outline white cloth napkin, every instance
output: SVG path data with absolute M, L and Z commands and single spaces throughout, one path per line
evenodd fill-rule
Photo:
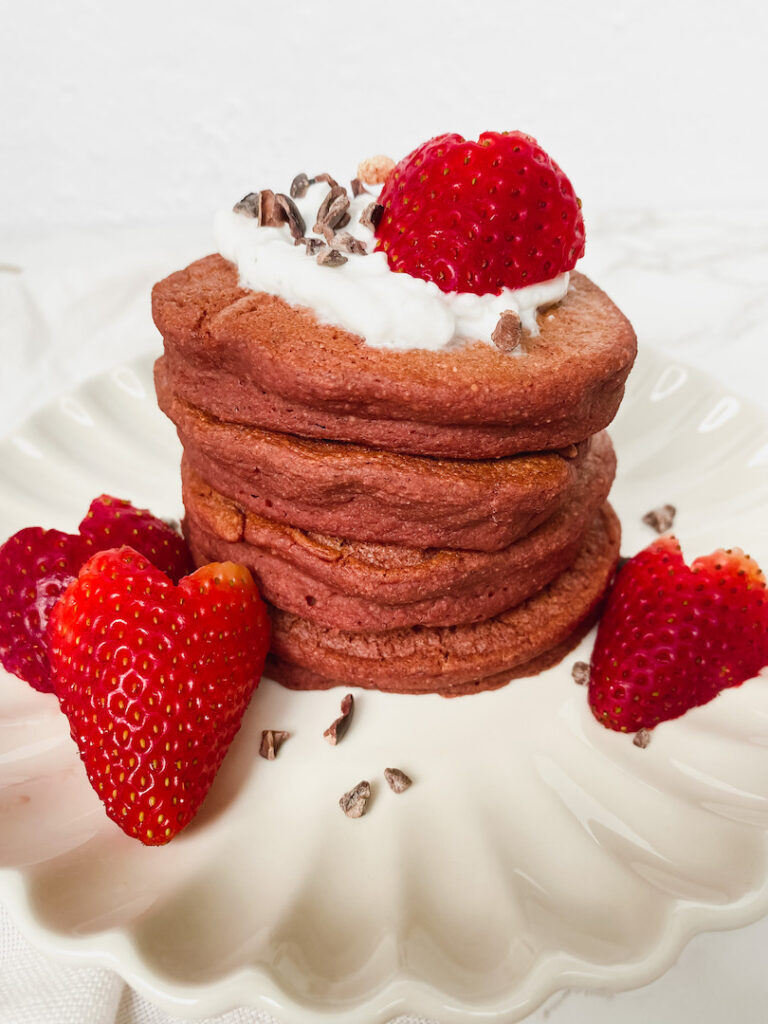
M 207 227 L 170 228 L 104 228 L 46 231 L 6 230 L 0 242 L 0 435 L 6 434 L 46 401 L 91 375 L 161 345 L 148 313 L 151 283 L 213 248 Z M 739 215 L 685 214 L 667 218 L 637 212 L 607 217 L 592 227 L 586 269 L 608 290 L 634 322 L 642 340 L 661 345 L 682 360 L 698 364 L 718 376 L 724 386 L 764 404 L 768 370 L 768 293 L 764 287 L 768 252 L 768 211 Z M 530 1017 L 531 1024 L 646 1024 L 719 1024 L 729 1018 L 744 1024 L 767 1024 L 764 949 L 768 948 L 768 919 L 735 933 L 700 936 L 687 948 L 677 966 L 659 981 L 643 989 L 608 997 L 583 993 L 558 994 Z M 112 971 L 54 962 L 34 949 L 17 931 L 7 911 L 0 907 L 0 1024 L 169 1024 L 174 1020 L 129 989 Z M 206 1024 L 275 1024 L 273 1017 L 242 1008 L 211 1020 Z M 398 1024 L 436 1024 L 413 1018 L 399 1018 Z

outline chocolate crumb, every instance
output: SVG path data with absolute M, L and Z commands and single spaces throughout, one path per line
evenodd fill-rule
M 354 698 L 352 694 L 346 694 L 341 702 L 341 714 L 323 734 L 324 738 L 332 745 L 336 745 L 343 737 L 349 728 L 354 710 Z
M 294 239 L 298 239 L 303 237 L 305 233 L 306 227 L 304 220 L 294 201 L 287 195 L 280 193 L 275 195 L 275 202 L 283 211 L 290 230 L 291 234 Z
M 398 794 L 403 792 L 412 785 L 412 781 L 409 776 L 399 769 L 395 768 L 385 768 L 384 773 L 385 778 L 391 789 Z
M 326 246 L 322 239 L 314 237 L 303 237 L 295 240 L 295 245 L 304 244 L 305 246 L 307 255 L 314 256 L 318 253 L 318 251 L 326 247 Z
M 274 760 L 281 746 L 290 736 L 289 732 L 277 730 L 268 730 L 262 730 L 261 742 L 259 752 L 262 757 L 269 760 Z
M 574 662 L 572 669 L 572 677 L 575 683 L 579 685 L 588 685 L 590 678 L 590 667 L 588 663 L 581 661 Z
M 316 258 L 317 263 L 322 266 L 333 267 L 337 267 L 342 265 L 349 261 L 347 257 L 343 255 L 337 250 L 324 246 L 319 252 Z
M 505 353 L 513 351 L 520 343 L 522 336 L 522 328 L 519 316 L 514 310 L 505 310 L 501 314 L 498 322 L 492 334 L 491 339 L 498 349 Z
M 318 182 L 324 182 L 329 184 L 332 189 L 340 187 L 338 182 L 327 172 L 320 173 L 313 179 L 313 183 Z
M 651 734 L 649 730 L 645 728 L 641 728 L 635 735 L 633 739 L 633 744 L 642 749 L 648 748 L 651 738 Z
M 361 214 L 359 222 L 362 226 L 374 231 L 380 222 L 384 209 L 383 205 L 373 202 L 367 206 L 365 210 Z
M 343 222 L 345 217 L 348 224 L 349 218 L 347 212 L 349 205 L 349 199 L 345 189 L 337 185 L 332 187 L 323 200 L 318 210 L 316 222 L 313 231 L 318 234 L 322 233 L 324 225 L 334 229 L 345 226 Z
M 367 249 L 365 245 L 361 240 L 356 238 L 348 232 L 341 232 L 333 235 L 328 241 L 332 248 L 342 251 L 358 255 L 367 255 Z
M 259 194 L 259 205 L 258 220 L 259 226 L 278 227 L 285 223 L 287 218 L 283 209 L 276 202 L 276 198 L 274 192 L 268 189 L 263 189 Z
M 282 205 L 277 202 L 274 192 L 268 189 L 264 189 L 259 192 L 250 193 L 233 206 L 233 211 L 258 220 L 259 226 L 278 227 L 288 221 L 288 215 Z
M 256 192 L 249 193 L 233 206 L 233 212 L 255 219 L 258 217 L 259 205 L 259 198 L 260 194 Z
M 351 818 L 359 818 L 365 813 L 371 794 L 371 787 L 368 781 L 363 780 L 352 789 L 344 794 L 339 800 L 339 804 L 345 815 Z
M 658 508 L 652 510 L 643 516 L 643 522 L 653 528 L 657 533 L 661 534 L 667 531 L 672 527 L 676 513 L 676 507 L 670 504 L 666 504 Z
M 368 189 L 367 190 L 359 177 L 354 177 L 350 183 L 350 187 L 353 197 L 357 197 L 362 194 L 371 194 Z
M 344 227 L 349 222 L 350 218 L 347 212 L 349 207 L 349 198 L 345 193 L 336 197 L 329 206 L 324 218 L 324 224 L 333 229 Z
M 310 179 L 303 171 L 294 177 L 290 187 L 290 196 L 295 199 L 304 197 L 310 185 L 314 183 L 316 179 Z

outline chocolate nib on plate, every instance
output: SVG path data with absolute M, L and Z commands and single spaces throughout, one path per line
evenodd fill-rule
M 339 804 L 345 815 L 351 818 L 359 818 L 365 813 L 367 805 L 371 795 L 371 790 L 370 783 L 364 780 L 357 784 L 354 788 L 343 795 L 339 800 Z
M 341 266 L 348 261 L 347 257 L 341 254 L 338 250 L 329 248 L 327 246 L 320 250 L 317 256 L 317 263 L 322 266 L 335 267 Z
M 506 310 L 501 313 L 498 323 L 492 334 L 491 339 L 498 349 L 503 352 L 512 352 L 520 343 L 522 335 L 522 329 L 519 316 L 514 310 Z
M 580 661 L 577 661 L 572 668 L 572 675 L 574 682 L 580 685 L 586 685 L 589 683 L 590 675 L 590 668 L 588 663 Z
M 384 771 L 385 778 L 391 789 L 398 794 L 403 792 L 412 785 L 412 781 L 409 776 L 399 769 L 386 768 Z
M 303 198 L 311 184 L 314 184 L 316 179 L 311 179 L 303 172 L 301 172 L 294 177 L 289 190 L 291 198 Z
M 379 223 L 384 209 L 383 205 L 373 202 L 367 206 L 361 215 L 359 223 L 364 227 L 367 227 L 374 232 Z
M 323 735 L 329 744 L 336 745 L 343 737 L 346 733 L 351 723 L 354 710 L 354 698 L 352 694 L 346 694 L 341 702 L 341 715 L 324 731 Z
M 676 507 L 670 504 L 666 504 L 656 509 L 652 510 L 643 516 L 643 522 L 650 526 L 660 534 L 664 533 L 672 527 L 676 513 Z
M 275 202 L 282 210 L 289 227 L 290 232 L 294 239 L 298 239 L 303 237 L 305 233 L 306 227 L 304 220 L 295 203 L 290 197 L 284 194 L 277 194 L 275 197 Z
M 274 760 L 281 746 L 290 736 L 289 732 L 277 730 L 263 730 L 259 752 L 262 757 L 269 760 Z
M 642 749 L 644 749 L 650 744 L 651 736 L 649 729 L 641 728 L 635 735 L 633 739 L 634 745 Z

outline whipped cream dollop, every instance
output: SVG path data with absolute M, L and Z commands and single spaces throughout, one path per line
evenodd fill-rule
M 504 289 L 500 294 L 444 293 L 432 282 L 390 271 L 385 252 L 374 252 L 375 238 L 371 230 L 360 223 L 360 215 L 377 196 L 365 194 L 350 199 L 350 223 L 343 228 L 365 244 L 369 255 L 350 255 L 344 265 L 332 268 L 319 265 L 302 244 L 296 246 L 287 225 L 276 227 L 258 226 L 257 220 L 229 210 L 220 211 L 215 218 L 215 235 L 219 253 L 237 266 L 241 287 L 277 295 L 292 304 L 309 307 L 320 321 L 341 327 L 362 337 L 368 345 L 381 348 L 444 350 L 471 340 L 490 341 L 502 311 L 515 310 L 524 329 L 537 334 L 536 310 L 561 300 L 568 290 L 569 274 L 565 272 L 550 280 L 519 289 Z M 306 235 L 311 236 L 319 206 L 331 188 L 325 182 L 312 185 L 303 197 L 294 200 L 306 223 Z

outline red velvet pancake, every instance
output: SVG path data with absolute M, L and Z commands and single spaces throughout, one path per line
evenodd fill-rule
M 212 490 L 186 462 L 182 466 L 183 495 L 186 511 L 185 532 L 196 563 L 230 560 L 246 565 L 253 573 L 266 599 L 276 606 L 326 626 L 355 631 L 383 630 L 412 625 L 446 626 L 488 619 L 516 605 L 547 584 L 573 562 L 596 513 L 607 497 L 615 470 L 615 457 L 607 434 L 597 436 L 565 505 L 530 534 L 499 552 L 484 552 L 374 544 L 301 531 L 248 512 Z
M 286 612 L 272 609 L 273 633 L 272 646 L 273 670 L 278 680 L 295 687 L 331 686 L 340 684 L 411 693 L 434 692 L 446 694 L 496 687 L 519 672 L 538 671 L 567 650 L 594 620 L 614 574 L 619 555 L 620 527 L 613 510 L 607 504 L 594 520 L 575 563 L 540 592 L 508 612 L 485 621 L 469 625 L 445 627 L 413 627 L 382 632 L 358 633 L 326 628 Z
M 319 322 L 310 309 L 290 305 L 278 297 L 239 288 L 235 265 L 214 254 L 165 279 L 153 289 L 153 315 L 165 343 L 164 369 L 173 394 L 222 420 L 308 437 L 348 441 L 405 453 L 479 459 L 566 447 L 604 428 L 616 413 L 636 352 L 636 339 L 630 324 L 608 297 L 583 275 L 574 272 L 566 298 L 538 317 L 539 335 L 524 333 L 520 348 L 510 355 L 480 341 L 438 352 L 419 349 L 396 351 L 366 345 L 363 339 L 335 326 Z

